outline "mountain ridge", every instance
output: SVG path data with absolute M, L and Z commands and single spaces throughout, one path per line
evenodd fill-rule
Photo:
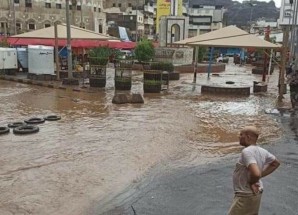
M 207 5 L 214 6 L 221 5 L 227 10 L 224 16 L 224 25 L 230 25 L 245 26 L 249 24 L 250 20 L 255 21 L 260 18 L 264 18 L 266 20 L 272 20 L 276 21 L 279 16 L 279 8 L 277 8 L 274 1 L 267 2 L 259 1 L 252 1 L 252 4 L 246 3 L 241 3 L 237 1 L 227 0 L 189 0 L 190 6 L 195 5 Z

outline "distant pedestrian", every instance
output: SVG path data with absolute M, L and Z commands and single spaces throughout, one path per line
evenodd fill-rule
M 247 126 L 240 131 L 239 141 L 240 145 L 245 147 L 242 151 L 239 161 L 237 162 L 235 170 L 233 174 L 233 183 L 235 195 L 232 204 L 228 213 L 228 215 L 258 215 L 261 199 L 263 191 L 263 185 L 260 179 L 272 173 L 278 168 L 280 164 L 276 157 L 270 153 L 266 150 L 256 145 L 257 140 L 259 136 L 259 133 L 256 127 L 252 126 Z

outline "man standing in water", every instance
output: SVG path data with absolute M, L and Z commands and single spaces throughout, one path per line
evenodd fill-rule
M 248 126 L 240 131 L 239 141 L 240 145 L 245 147 L 242 151 L 240 158 L 236 165 L 236 168 L 233 174 L 233 183 L 235 194 L 232 204 L 228 213 L 228 215 L 257 215 L 259 210 L 261 198 L 263 190 L 263 185 L 260 179 L 272 173 L 279 167 L 280 163 L 275 156 L 270 153 L 266 150 L 256 145 L 257 140 L 259 135 L 257 128 L 253 126 Z

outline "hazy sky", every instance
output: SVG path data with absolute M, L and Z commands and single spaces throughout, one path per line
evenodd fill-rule
M 280 7 L 281 3 L 282 0 L 274 0 L 275 3 L 277 7 Z M 260 1 L 264 1 L 268 2 L 271 0 L 258 0 Z M 237 0 L 241 2 L 244 0 Z

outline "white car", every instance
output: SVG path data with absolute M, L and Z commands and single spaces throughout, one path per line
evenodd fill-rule
M 132 51 L 128 50 L 121 50 L 119 51 L 123 54 L 122 57 L 123 59 L 127 59 L 125 58 L 128 57 L 132 56 Z
M 217 62 L 223 62 L 223 57 L 221 56 L 217 58 Z

